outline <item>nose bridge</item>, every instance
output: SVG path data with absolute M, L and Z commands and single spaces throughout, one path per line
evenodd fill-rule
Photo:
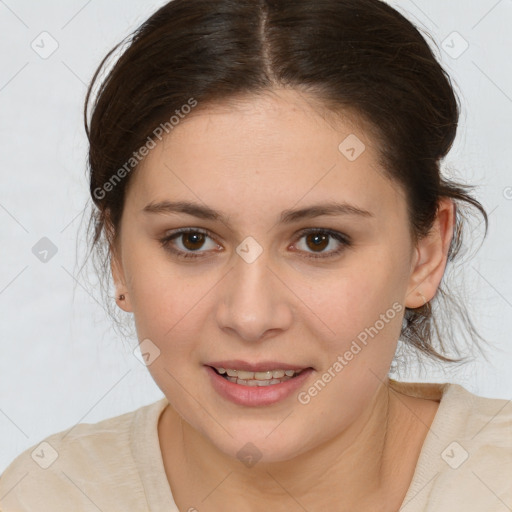
M 237 257 L 232 270 L 227 277 L 222 288 L 222 295 L 217 312 L 217 321 L 220 328 L 234 331 L 242 338 L 248 341 L 256 341 L 264 336 L 269 330 L 285 330 L 291 322 L 291 312 L 282 285 L 270 269 L 269 260 L 266 253 L 262 252 L 255 260 L 244 258 L 243 254 Z M 241 244 L 239 250 L 243 250 L 245 245 Z

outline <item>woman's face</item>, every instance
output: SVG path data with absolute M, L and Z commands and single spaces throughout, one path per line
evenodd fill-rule
M 284 90 L 275 95 L 248 99 L 234 106 L 193 112 L 151 151 L 134 176 L 126 196 L 119 242 L 118 269 L 113 272 L 117 283 L 124 283 L 125 309 L 134 313 L 137 331 L 153 378 L 181 417 L 222 451 L 234 457 L 250 442 L 266 461 L 285 461 L 333 438 L 363 414 L 387 376 L 399 336 L 406 297 L 413 289 L 410 278 L 416 254 L 410 238 L 404 195 L 398 185 L 385 177 L 379 167 L 376 149 L 367 134 L 341 118 L 335 127 L 327 123 L 299 93 Z M 260 370 L 259 375 L 236 373 L 247 380 L 266 380 L 263 386 L 249 386 L 230 381 L 214 372 L 212 366 L 238 370 Z M 191 203 L 187 213 L 154 206 L 159 203 Z M 306 369 L 301 375 L 284 381 L 279 370 Z M 178 235 L 185 228 L 192 232 Z

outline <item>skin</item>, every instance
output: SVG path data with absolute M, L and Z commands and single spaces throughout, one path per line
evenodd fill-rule
M 273 360 L 316 369 L 301 389 L 307 389 L 346 351 L 357 336 L 389 310 L 394 302 L 415 309 L 434 296 L 444 272 L 454 221 L 454 205 L 449 199 L 442 199 L 431 234 L 415 244 L 411 237 L 402 187 L 385 176 L 378 163 L 378 150 L 361 121 L 352 114 L 329 123 L 309 97 L 292 90 L 275 90 L 270 93 L 204 109 L 197 108 L 151 151 L 133 177 L 127 192 L 119 236 L 112 250 L 112 271 L 117 291 L 127 298 L 117 303 L 127 312 L 133 312 L 139 340 L 149 338 L 161 353 L 147 368 L 171 404 L 161 415 L 157 430 L 167 477 L 179 510 L 218 511 L 229 507 L 246 511 L 275 510 L 398 510 L 409 486 L 421 447 L 440 403 L 406 396 L 389 388 L 387 375 L 396 349 L 404 311 L 395 315 L 307 406 L 298 402 L 296 393 L 278 403 L 260 407 L 239 406 L 226 400 L 211 387 L 204 364 L 221 359 Z M 341 200 L 369 211 L 373 216 L 341 215 L 303 219 L 289 225 L 279 223 L 282 210 L 299 208 Z M 228 222 L 200 219 L 184 213 L 143 213 L 146 204 L 163 200 L 195 202 L 225 213 Z M 206 238 L 202 247 L 185 235 L 170 243 L 175 249 L 185 251 L 198 246 L 204 257 L 182 260 L 165 249 L 159 242 L 169 231 L 189 227 L 210 231 L 216 239 Z M 319 249 L 299 231 L 306 228 L 331 229 L 350 236 L 351 246 L 343 246 L 332 237 Z M 337 148 L 349 134 L 356 134 L 367 148 L 355 161 L 349 161 Z M 252 236 L 264 251 L 253 263 L 246 263 L 235 250 L 247 236 Z M 262 457 L 252 468 L 242 464 L 236 454 L 248 441 L 257 447 Z M 311 260 L 306 256 L 332 253 L 340 247 L 340 254 Z

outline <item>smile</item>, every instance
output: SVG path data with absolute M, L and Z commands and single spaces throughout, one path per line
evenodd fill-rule
M 223 398 L 238 405 L 251 407 L 260 406 L 269 406 L 283 401 L 297 393 L 305 384 L 314 371 L 313 367 L 301 368 L 283 363 L 267 363 L 251 364 L 240 361 L 227 361 L 223 362 L 219 361 L 213 364 L 203 365 L 214 391 Z
M 231 369 L 227 369 L 220 367 L 214 367 L 214 370 L 220 375 L 229 381 L 240 385 L 249 386 L 269 386 L 279 384 L 293 378 L 294 377 L 302 372 L 304 370 L 272 370 L 257 372 Z

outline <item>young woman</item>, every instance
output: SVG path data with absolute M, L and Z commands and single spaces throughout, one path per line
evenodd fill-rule
M 455 139 L 459 109 L 450 81 L 419 31 L 393 8 L 378 0 L 208 0 L 175 0 L 162 7 L 135 32 L 127 47 L 100 85 L 88 120 L 91 93 L 109 53 L 93 78 L 86 101 L 86 130 L 89 138 L 90 190 L 94 203 L 92 244 L 99 252 L 106 248 L 119 308 L 133 314 L 143 360 L 165 397 L 135 411 L 94 424 L 79 424 L 51 436 L 17 457 L 0 478 L 0 508 L 5 511 L 326 511 L 503 511 L 512 508 L 512 406 L 505 400 L 479 397 L 457 384 L 402 383 L 388 378 L 399 340 L 436 360 L 451 361 L 446 340 L 437 339 L 433 308 L 445 290 L 440 286 L 447 265 L 457 254 L 463 229 L 461 209 L 465 203 L 486 212 L 464 187 L 443 178 L 439 166 Z

